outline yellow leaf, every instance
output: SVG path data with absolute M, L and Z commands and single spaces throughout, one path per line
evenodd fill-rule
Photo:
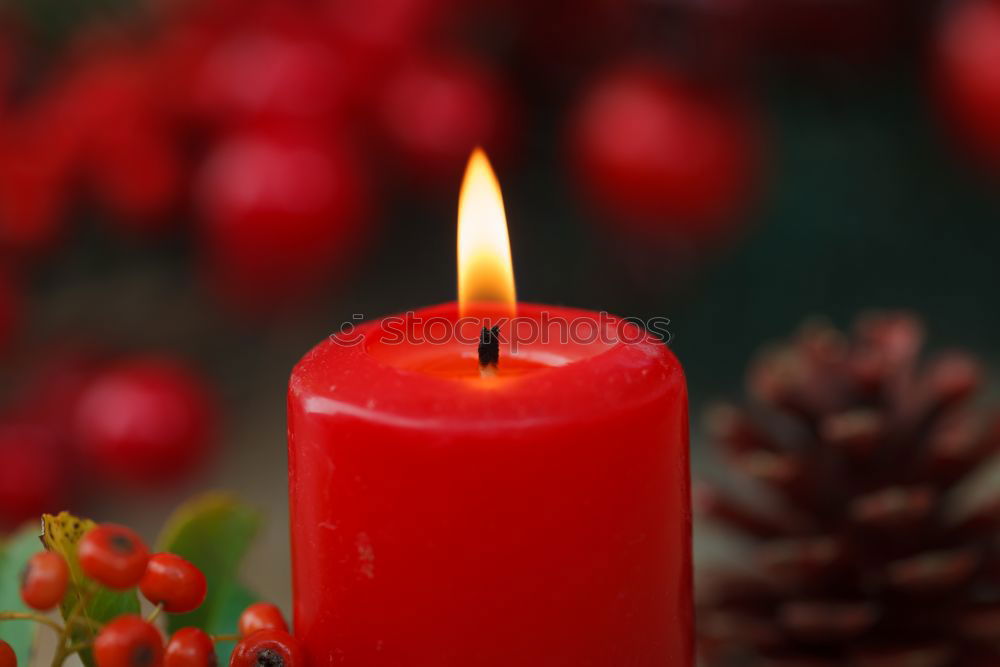
M 80 539 L 97 524 L 93 521 L 75 516 L 64 511 L 56 515 L 45 514 L 42 518 L 43 531 L 42 540 L 46 548 L 62 555 L 66 561 L 70 571 L 70 584 L 60 606 L 63 619 L 67 621 L 77 615 L 97 624 L 103 624 L 123 614 L 135 614 L 139 612 L 139 601 L 134 590 L 119 592 L 108 590 L 87 577 L 80 566 L 77 557 L 77 545 Z M 74 625 L 70 633 L 72 643 L 88 642 L 94 639 L 97 631 L 88 625 Z M 86 667 L 94 667 L 93 655 L 89 648 L 80 651 L 79 656 Z
M 43 543 L 48 550 L 56 552 L 63 556 L 69 566 L 73 583 L 79 586 L 85 576 L 80 568 L 76 555 L 76 546 L 81 537 L 96 525 L 92 520 L 80 518 L 63 511 L 57 515 L 43 514 L 42 519 L 43 532 L 41 538 Z

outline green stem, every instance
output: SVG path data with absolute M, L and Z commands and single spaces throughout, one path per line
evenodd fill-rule
M 94 588 L 87 587 L 82 589 L 78 589 L 78 596 L 77 600 L 66 619 L 67 624 L 67 628 L 73 624 L 81 624 L 89 629 L 100 628 L 100 624 L 86 616 L 86 605 L 94 593 Z
M 81 642 L 71 645 L 65 649 L 66 656 L 74 654 L 91 647 L 92 643 L 93 642 L 87 641 Z
M 51 663 L 51 667 L 61 667 L 65 659 L 68 655 L 65 637 L 63 637 L 60 642 L 54 655 Z
M 71 625 L 77 626 L 91 630 L 99 630 L 104 626 L 99 622 L 89 618 L 76 616 L 78 617 L 73 617 Z
M 145 620 L 149 623 L 153 623 L 159 616 L 163 610 L 163 603 L 158 603 L 154 609 L 150 613 Z
M 241 635 L 237 634 L 220 634 L 218 635 L 212 635 L 211 637 L 215 642 L 232 641 L 238 641 L 242 639 Z
M 61 634 L 64 632 L 64 627 L 57 622 L 50 618 L 41 614 L 25 612 L 0 611 L 0 621 L 17 620 L 23 620 L 32 621 L 46 625 L 52 628 Z
M 57 648 L 50 667 L 61 667 L 66 658 L 73 653 L 75 645 L 69 645 L 71 627 L 82 623 L 93 636 L 94 622 L 86 614 L 86 605 L 95 590 L 91 586 L 82 590 L 78 589 L 78 598 L 71 611 L 66 618 L 66 625 L 62 630 Z M 82 612 L 83 618 L 79 619 Z

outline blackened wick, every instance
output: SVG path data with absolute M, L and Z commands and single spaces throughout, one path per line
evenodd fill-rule
M 480 336 L 480 340 L 478 350 L 479 365 L 481 369 L 492 368 L 496 368 L 499 361 L 499 325 L 489 328 L 483 326 Z

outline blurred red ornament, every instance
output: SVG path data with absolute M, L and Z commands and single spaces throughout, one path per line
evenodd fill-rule
M 82 43 L 72 55 L 62 78 L 56 81 L 61 84 L 62 99 L 66 115 L 63 119 L 75 118 L 82 129 L 100 132 L 115 129 L 114 122 L 131 122 L 157 114 L 161 106 L 163 97 L 170 93 L 158 88 L 155 81 L 150 80 L 150 54 L 139 47 L 126 42 L 127 36 L 96 36 L 88 40 L 86 35 L 80 39 Z M 85 142 L 93 140 L 93 136 L 84 136 Z
M 368 207 L 367 190 L 361 166 L 350 146 L 313 131 L 272 131 L 246 131 L 222 141 L 210 154 L 199 177 L 197 197 L 201 213 L 202 238 L 213 277 L 231 303 L 241 309 L 261 312 L 284 307 L 317 291 L 339 266 L 349 262 L 364 231 L 362 227 Z
M 455 0 L 340 0 L 326 4 L 327 26 L 333 40 L 343 45 L 361 62 L 357 63 L 374 71 L 378 71 L 402 58 L 430 40 L 451 15 L 456 4 Z
M 184 171 L 181 157 L 177 148 L 177 138 L 169 135 L 165 129 L 153 123 L 140 124 L 129 127 L 120 127 L 117 132 L 107 134 L 102 141 L 102 151 L 93 154 L 90 173 L 91 184 L 98 199 L 109 210 L 119 227 L 142 233 L 157 232 L 172 223 L 169 214 L 182 193 Z
M 451 184 L 455 182 L 473 148 L 483 146 L 494 158 L 509 156 L 514 133 L 514 107 L 510 92 L 497 75 L 481 63 L 462 58 L 423 57 L 408 62 L 388 80 L 378 102 L 376 113 L 381 130 L 387 142 L 408 173 L 418 180 L 431 180 Z
M 211 13 L 180 11 L 175 14 L 168 11 L 160 31 L 152 45 L 151 51 L 152 69 L 164 90 L 169 91 L 165 101 L 170 112 L 185 120 L 196 118 L 204 112 L 194 100 L 199 78 L 207 59 L 222 39 L 233 30 L 228 18 L 225 22 Z M 194 1 L 194 5 L 203 9 L 205 3 Z M 179 4 L 172 0 L 167 0 L 173 9 Z
M 203 380 L 186 367 L 172 360 L 149 357 L 122 361 L 98 375 L 81 396 L 75 420 L 75 438 L 82 454 L 99 474 L 133 487 L 164 484 L 179 481 L 207 459 L 214 435 L 216 416 L 210 393 Z
M 388 78 L 404 63 L 414 58 L 425 45 L 438 42 L 450 23 L 459 19 L 456 0 L 339 0 L 324 4 L 325 28 L 328 40 L 337 45 L 339 55 L 349 67 L 349 97 L 357 110 L 365 110 L 366 106 L 375 104 Z
M 193 105 L 201 115 L 229 127 L 238 122 L 269 120 L 323 119 L 337 114 L 347 103 L 354 85 L 352 64 L 346 62 L 342 50 L 337 49 L 323 32 L 324 26 L 305 7 L 280 5 L 224 36 L 207 52 L 195 75 L 192 93 Z
M 646 235 L 679 237 L 695 240 L 713 240 L 730 231 L 750 202 L 758 163 L 756 128 L 747 109 L 729 97 L 699 89 L 660 67 L 638 64 L 623 67 L 597 80 L 590 88 L 575 113 L 571 133 L 571 158 L 585 191 L 610 215 L 633 224 L 636 230 Z
M 157 232 L 171 221 L 167 214 L 179 197 L 182 177 L 182 165 L 165 98 L 168 93 L 157 86 L 155 62 L 149 53 L 133 46 L 124 46 L 107 37 L 81 50 L 67 73 L 52 92 L 53 102 L 52 123 L 58 124 L 60 140 L 73 155 L 98 201 L 109 210 L 113 222 L 126 230 L 136 232 Z
M 957 134 L 973 153 L 993 168 L 1000 168 L 1000 0 L 966 0 L 955 5 L 951 14 L 946 18 L 938 39 L 936 64 L 941 103 L 952 120 Z
M 45 105 L 39 104 L 19 109 L 16 115 L 8 118 L 0 131 L 0 249 L 22 254 L 33 254 L 53 246 L 62 231 L 71 181 L 75 149 L 65 138 L 65 128 L 58 124 L 58 120 Z
M 0 424 L 0 529 L 10 529 L 29 519 L 37 520 L 42 512 L 57 512 L 64 509 L 69 497 L 69 476 L 65 456 L 46 429 L 17 423 Z
M 4 271 L 0 269 L 0 355 L 4 352 L 13 337 L 20 319 L 21 299 L 20 293 L 17 285 L 11 277 Z

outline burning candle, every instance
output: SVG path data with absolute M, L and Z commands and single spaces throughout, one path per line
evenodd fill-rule
M 516 302 L 502 197 L 485 156 L 477 152 L 470 161 L 459 206 L 459 302 L 374 321 L 320 343 L 294 368 L 289 385 L 289 468 L 295 625 L 310 664 L 367 667 L 687 667 L 693 664 L 687 406 L 682 368 L 663 343 L 634 324 L 599 313 Z

